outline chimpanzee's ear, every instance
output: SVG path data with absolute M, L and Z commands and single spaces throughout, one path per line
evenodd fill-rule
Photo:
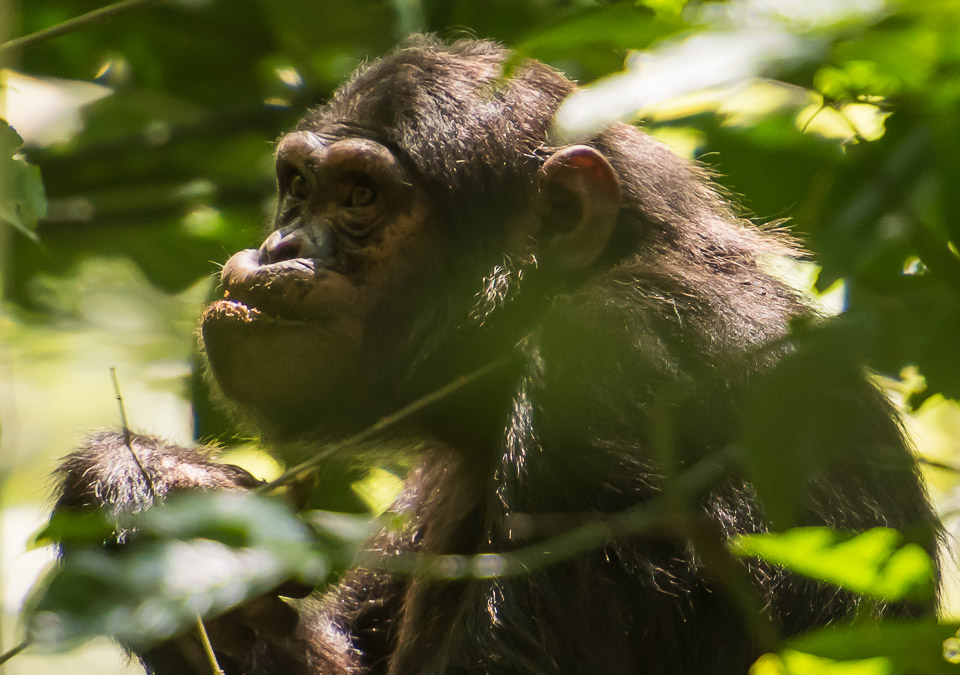
M 598 150 L 584 145 L 574 145 L 558 149 L 544 164 L 541 170 L 539 186 L 540 198 L 540 227 L 538 233 L 540 263 L 545 268 L 563 272 L 575 272 L 585 269 L 594 263 L 605 249 L 613 232 L 621 206 L 621 191 L 619 181 L 612 167 Z

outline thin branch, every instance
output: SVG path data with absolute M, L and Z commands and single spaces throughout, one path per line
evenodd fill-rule
M 123 400 L 120 389 L 115 367 L 111 367 L 110 371 L 116 398 L 119 407 L 124 443 L 131 454 L 143 477 L 153 500 L 156 501 L 157 497 L 157 492 L 152 479 L 133 447 L 132 440 L 132 436 L 128 424 Z
M 212 672 L 216 675 L 225 675 L 218 662 L 202 619 L 198 613 L 196 620 L 196 628 L 205 654 L 211 667 Z
M 957 464 L 946 463 L 919 455 L 916 460 L 921 464 L 934 468 L 955 473 L 960 475 L 960 466 L 956 465 Z
M 764 604 L 757 588 L 752 581 L 748 569 L 737 560 L 724 544 L 722 527 L 708 516 L 702 515 L 696 518 L 679 518 L 679 531 L 686 535 L 704 564 L 705 573 L 719 583 L 729 599 L 737 606 L 750 634 L 761 652 L 775 652 L 780 640 L 778 630 L 764 609 Z
M 387 556 L 377 552 L 361 552 L 358 563 L 361 567 L 436 579 L 467 578 L 498 578 L 524 576 L 601 547 L 612 538 L 626 537 L 666 529 L 673 530 L 678 516 L 677 505 L 685 503 L 729 472 L 730 463 L 738 458 L 739 450 L 736 446 L 728 446 L 699 461 L 677 475 L 662 494 L 619 512 L 603 516 L 587 515 L 587 522 L 545 539 L 510 552 L 495 554 L 488 553 L 471 556 L 439 555 L 415 552 Z
M 580 555 L 600 549 L 612 539 L 622 539 L 653 532 L 665 533 L 690 540 L 711 574 L 725 589 L 741 610 L 748 628 L 756 641 L 766 651 L 772 651 L 780 640 L 777 630 L 764 613 L 760 599 L 746 571 L 724 546 L 722 532 L 717 524 L 704 518 L 694 518 L 688 513 L 690 501 L 708 487 L 729 474 L 731 463 L 739 460 L 740 447 L 731 445 L 702 459 L 677 475 L 659 496 L 642 502 L 625 510 L 602 517 L 588 516 L 588 522 L 511 552 L 470 556 L 411 553 L 389 556 L 372 552 L 361 553 L 358 563 L 361 567 L 435 579 L 494 578 L 525 576 Z
M 818 108 L 810 116 L 803 124 L 800 130 L 799 130 L 801 134 L 806 133 L 809 126 L 816 117 L 828 107 L 828 105 L 825 100 L 824 100 Z
M 407 420 L 417 413 L 463 388 L 519 360 L 519 354 L 511 353 L 451 382 L 439 389 L 407 405 L 396 412 L 381 419 L 372 425 L 340 442 L 316 454 L 309 459 L 283 473 L 281 476 L 256 488 L 256 492 L 267 492 L 292 482 L 315 468 L 331 455 L 345 448 L 357 445 L 374 437 L 401 422 Z
M 29 647 L 31 643 L 28 639 L 20 643 L 20 644 L 0 655 L 0 665 L 2 665 Z
M 0 56 L 19 51 L 25 48 L 60 36 L 113 17 L 130 10 L 141 8 L 155 3 L 160 0 L 123 0 L 114 4 L 97 9 L 82 15 L 28 35 L 13 39 L 0 44 Z

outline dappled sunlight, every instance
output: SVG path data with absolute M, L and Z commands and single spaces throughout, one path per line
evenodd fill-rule
M 54 459 L 68 452 L 85 432 L 104 427 L 116 428 L 120 422 L 108 368 L 116 366 L 131 425 L 142 430 L 188 441 L 192 436 L 192 417 L 189 403 L 183 397 L 193 351 L 192 340 L 196 316 L 211 284 L 205 279 L 178 296 L 169 296 L 148 285 L 136 268 L 124 260 L 89 259 L 78 268 L 75 277 L 37 279 L 33 297 L 54 316 L 54 326 L 31 322 L 28 316 L 8 306 L 0 319 L 6 326 L 0 357 L 0 418 L 5 420 L 0 456 L 6 466 L 15 465 L 15 473 L 4 494 L 4 502 L 43 499 L 46 495 L 45 477 L 53 466 Z
M 0 72 L 0 86 L 5 90 L 0 100 L 0 115 L 16 129 L 28 146 L 46 146 L 65 143 L 83 128 L 81 110 L 84 106 L 110 95 L 111 89 L 91 82 L 35 77 L 4 68 Z
M 114 635 L 140 649 L 205 621 L 226 671 L 270 671 L 274 648 L 291 634 L 263 602 L 294 612 L 290 599 L 351 572 L 352 585 L 317 617 L 301 616 L 311 647 L 282 653 L 300 667 L 322 651 L 400 672 L 610 667 L 627 673 L 638 661 L 659 670 L 728 671 L 757 674 L 937 672 L 960 657 L 960 635 L 935 619 L 932 500 L 947 529 L 942 615 L 960 619 L 960 351 L 960 173 L 959 0 L 937 3 L 873 0 L 412 1 L 310 0 L 290 9 L 271 0 L 114 3 L 123 12 L 74 26 L 69 19 L 96 6 L 55 0 L 13 0 L 11 32 L 65 32 L 0 48 L 0 403 L 0 653 L 25 640 L 33 644 L 0 670 L 9 675 L 142 673 L 99 635 Z M 353 636 L 340 602 L 360 589 L 374 628 L 422 640 L 380 650 Z M 103 511 L 50 513 L 51 471 L 86 435 L 107 429 L 62 467 L 61 505 L 95 502 Z M 198 312 L 216 294 L 210 321 L 236 333 L 197 352 Z M 54 540 L 69 553 L 22 609 L 33 582 L 52 566 Z M 440 36 L 415 38 L 384 67 L 374 60 L 415 30 Z M 170 441 L 121 434 L 114 367 L 129 427 Z M 278 133 L 293 127 L 309 141 L 277 152 Z M 216 618 L 240 603 L 251 611 L 236 624 Z M 330 106 L 335 85 L 366 63 Z M 647 621 L 667 631 L 649 648 Z M 185 485 L 213 490 L 165 499 Z M 925 489 L 915 477 L 910 448 L 919 456 Z M 481 284 L 483 311 L 467 310 Z M 900 611 L 928 617 L 896 624 Z M 809 520 L 833 529 L 795 529 Z
M 788 65 L 816 58 L 824 48 L 823 34 L 809 39 L 805 34 L 814 29 L 824 30 L 858 21 L 875 21 L 882 17 L 885 6 L 881 0 L 863 0 L 839 3 L 826 0 L 811 3 L 791 0 L 741 0 L 690 10 L 699 13 L 699 20 L 716 29 L 664 41 L 651 50 L 632 54 L 627 60 L 623 71 L 588 85 L 567 98 L 557 113 L 554 132 L 556 140 L 570 142 L 588 138 L 613 121 L 644 117 L 648 111 L 676 99 L 719 88 L 736 87 L 762 75 L 779 72 Z
M 861 139 L 867 141 L 873 141 L 882 137 L 885 130 L 884 122 L 891 114 L 875 105 L 867 103 L 847 103 L 834 108 L 822 103 L 812 103 L 798 112 L 796 119 L 797 127 L 805 132 L 818 134 L 826 138 L 846 140 Z
M 601 130 L 611 122 L 627 120 L 643 115 L 646 109 L 697 91 L 735 84 L 760 75 L 757 64 L 765 64 L 778 58 L 794 58 L 803 53 L 803 46 L 788 34 L 757 31 L 748 35 L 736 33 L 701 34 L 655 52 L 633 57 L 627 62 L 627 70 L 590 85 L 568 97 L 558 112 L 555 122 L 556 141 L 571 142 L 588 138 Z

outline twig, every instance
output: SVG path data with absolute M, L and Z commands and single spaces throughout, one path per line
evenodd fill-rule
M 919 463 L 930 467 L 955 473 L 960 474 L 960 466 L 954 464 L 946 463 L 936 460 L 928 458 L 920 455 L 917 459 Z
M 359 444 L 408 419 L 422 410 L 454 393 L 460 389 L 481 379 L 519 359 L 517 354 L 513 353 L 495 360 L 466 375 L 460 377 L 437 390 L 405 406 L 394 413 L 382 418 L 372 425 L 286 471 L 279 477 L 258 487 L 256 492 L 268 492 L 293 481 L 316 467 L 332 454 L 344 448 Z
M 26 649 L 32 643 L 28 640 L 24 640 L 20 644 L 0 655 L 0 665 L 2 665 Z
M 113 17 L 127 11 L 139 8 L 158 2 L 158 0 L 123 0 L 114 4 L 103 7 L 31 34 L 10 40 L 0 44 L 0 55 L 15 52 L 44 41 L 49 40 L 80 29 L 103 20 Z
M 157 497 L 157 492 L 154 484 L 150 476 L 133 447 L 132 440 L 132 436 L 128 424 L 123 400 L 121 394 L 115 367 L 111 367 L 110 371 L 117 402 L 119 407 L 124 443 L 130 452 L 144 479 L 153 500 L 156 501 Z
M 730 462 L 737 459 L 740 450 L 734 446 L 729 446 L 704 458 L 677 475 L 667 490 L 659 496 L 642 502 L 625 510 L 601 517 L 590 516 L 588 522 L 511 552 L 496 554 L 480 554 L 473 556 L 447 555 L 434 555 L 418 552 L 387 556 L 374 552 L 361 553 L 359 563 L 361 567 L 430 578 L 501 578 L 528 575 L 578 555 L 598 549 L 612 538 L 633 536 L 660 529 L 675 522 L 677 515 L 676 505 L 686 502 L 729 472 Z M 457 570 L 454 575 L 444 574 L 445 569 Z M 487 568 L 485 562 L 496 562 Z
M 720 584 L 727 596 L 738 609 L 747 628 L 761 652 L 775 652 L 780 640 L 780 636 L 776 627 L 764 609 L 764 605 L 757 588 L 752 582 L 747 568 L 736 559 L 723 543 L 722 529 L 719 523 L 702 514 L 696 518 L 679 518 L 680 531 L 686 535 L 704 564 L 705 572 Z
M 811 114 L 809 118 L 805 121 L 800 130 L 800 134 L 806 133 L 809 126 L 816 117 L 828 107 L 828 105 L 825 100 L 824 100 L 818 108 L 818 109 Z
M 202 619 L 198 613 L 196 620 L 196 628 L 204 651 L 214 675 L 224 675 L 224 671 L 221 668 L 218 662 Z
M 661 495 L 619 512 L 598 518 L 538 542 L 507 553 L 469 556 L 413 553 L 390 556 L 372 552 L 362 553 L 359 562 L 362 567 L 434 579 L 495 578 L 525 576 L 579 555 L 600 549 L 612 539 L 627 538 L 652 532 L 668 532 L 688 538 L 713 574 L 743 612 L 747 626 L 754 638 L 767 651 L 772 651 L 780 639 L 776 629 L 767 617 L 745 570 L 725 549 L 719 526 L 705 519 L 694 519 L 684 511 L 692 498 L 729 473 L 730 463 L 739 459 L 740 449 L 736 446 L 729 446 L 704 458 L 677 475 Z

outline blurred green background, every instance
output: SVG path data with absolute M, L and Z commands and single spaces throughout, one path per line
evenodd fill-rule
M 950 525 L 956 508 L 960 435 L 960 201 L 960 1 L 742 0 L 727 2 L 556 0 L 127 0 L 126 10 L 34 44 L 0 46 L 0 137 L 0 567 L 3 650 L 17 643 L 16 619 L 24 594 L 50 557 L 49 550 L 26 550 L 49 507 L 47 478 L 56 461 L 90 430 L 120 426 L 108 368 L 116 366 L 131 427 L 184 443 L 215 440 L 255 473 L 268 477 L 280 469 L 214 409 L 195 371 L 195 329 L 199 308 L 215 292 L 217 268 L 233 251 L 258 244 L 273 203 L 272 142 L 307 109 L 323 100 L 360 62 L 383 53 L 412 31 L 493 38 L 562 69 L 586 86 L 558 116 L 558 134 L 581 139 L 614 118 L 635 121 L 680 153 L 705 163 L 752 220 L 783 222 L 807 243 L 817 264 L 770 261 L 838 319 L 831 337 L 846 357 L 868 362 L 905 415 L 938 506 Z M 103 6 L 92 0 L 0 0 L 0 42 L 55 26 Z M 121 652 L 103 641 L 66 655 L 24 654 L 3 667 L 5 673 L 112 673 L 126 670 Z M 391 474 L 377 470 L 371 476 L 331 473 L 324 508 L 353 512 L 382 509 L 397 483 Z M 793 477 L 770 475 L 773 486 Z M 952 595 L 948 613 L 960 614 Z

